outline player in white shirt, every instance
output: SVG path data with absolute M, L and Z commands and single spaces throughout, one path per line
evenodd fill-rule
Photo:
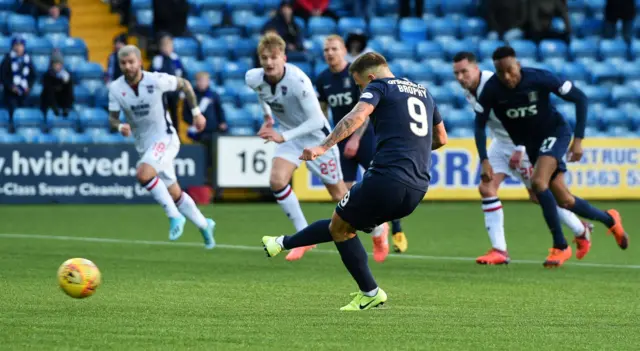
M 284 40 L 274 32 L 263 35 L 258 46 L 258 55 L 262 68 L 250 69 L 245 75 L 246 84 L 256 92 L 264 113 L 264 122 L 258 133 L 261 138 L 278 143 L 272 163 L 270 178 L 270 185 L 278 203 L 293 223 L 296 230 L 300 231 L 308 225 L 297 198 L 289 183 L 294 172 L 302 162 L 299 158 L 304 148 L 320 144 L 330 133 L 330 126 L 321 108 L 311 81 L 307 75 L 294 65 L 286 63 Z M 338 147 L 334 146 L 326 153 L 314 161 L 305 163 L 308 169 L 322 180 L 334 201 L 339 202 L 347 192 L 340 165 Z M 292 249 L 286 257 L 290 261 L 300 259 L 304 253 L 316 245 Z M 274 115 L 280 126 L 274 129 Z M 373 230 L 384 230 L 382 226 Z
M 181 190 L 177 182 L 173 161 L 180 149 L 180 142 L 167 111 L 163 105 L 162 95 L 166 92 L 179 90 L 184 93 L 194 116 L 194 126 L 199 132 L 205 128 L 206 120 L 199 110 L 196 97 L 191 85 L 187 80 L 163 73 L 154 73 L 141 70 L 142 63 L 140 50 L 131 44 L 119 49 L 118 60 L 123 76 L 109 84 L 109 112 L 111 126 L 126 137 L 132 133 L 135 138 L 135 147 L 140 156 L 136 176 L 139 183 L 145 187 L 163 208 L 170 221 L 169 240 L 177 240 L 182 234 L 186 220 L 185 216 L 199 228 L 204 240 L 205 248 L 210 249 L 216 245 L 213 236 L 215 222 L 211 219 L 205 218 L 189 195 Z M 124 112 L 127 123 L 121 123 L 119 119 L 120 111 Z
M 504 216 L 501 203 L 497 194 L 500 186 L 507 176 L 520 179 L 528 190 L 531 201 L 537 203 L 537 199 L 531 189 L 531 177 L 533 169 L 523 146 L 516 146 L 501 123 L 491 111 L 487 125 L 490 131 L 492 141 L 488 150 L 488 159 L 494 171 L 493 178 L 489 181 L 482 180 L 479 186 L 479 191 L 482 197 L 482 208 L 484 212 L 485 223 L 493 248 L 486 254 L 475 259 L 478 264 L 508 264 L 510 260 L 507 250 L 504 228 Z M 453 69 L 456 79 L 465 90 L 467 100 L 473 107 L 485 84 L 494 73 L 490 71 L 480 71 L 475 55 L 469 52 L 458 52 L 453 59 Z M 590 235 L 593 228 L 592 224 L 583 222 L 571 211 L 558 207 L 558 212 L 562 222 L 574 232 L 578 246 L 577 258 L 582 258 L 590 249 Z

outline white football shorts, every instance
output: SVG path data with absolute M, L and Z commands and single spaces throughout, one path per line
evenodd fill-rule
M 488 158 L 494 173 L 502 173 L 514 178 L 520 179 L 527 188 L 531 190 L 531 184 L 532 166 L 525 151 L 522 163 L 520 168 L 516 169 L 511 169 L 509 166 L 509 161 L 516 146 L 512 143 L 507 143 L 497 140 L 493 140 L 488 149 Z
M 340 164 L 339 151 L 337 145 L 331 148 L 324 154 L 313 161 L 307 161 L 306 166 L 312 173 L 320 178 L 324 184 L 336 184 L 343 179 L 343 176 Z M 315 138 L 298 138 L 277 145 L 273 158 L 282 158 L 294 164 L 299 167 L 302 162 L 299 158 L 302 154 L 305 147 L 313 147 L 321 144 L 323 140 Z
M 180 144 L 178 137 L 176 133 L 172 133 L 159 138 L 153 142 L 149 148 L 142 154 L 137 166 L 143 163 L 149 164 L 155 169 L 158 176 L 168 188 L 170 186 L 177 182 L 177 178 L 175 172 L 175 167 L 173 162 L 179 152 Z

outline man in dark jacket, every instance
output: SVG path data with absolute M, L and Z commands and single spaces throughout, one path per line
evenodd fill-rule
M 607 0 L 605 8 L 605 12 L 604 37 L 609 38 L 613 38 L 616 33 L 616 25 L 619 19 L 622 21 L 622 34 L 625 41 L 630 44 L 633 37 L 634 20 L 636 15 L 636 2 L 633 0 Z
M 41 97 L 41 109 L 44 115 L 50 108 L 56 116 L 61 114 L 66 117 L 73 106 L 74 101 L 73 84 L 72 78 L 70 73 L 64 69 L 63 62 L 63 56 L 57 51 L 52 54 L 50 61 L 50 67 L 43 77 L 43 89 Z
M 184 71 L 184 67 L 178 55 L 173 50 L 173 40 L 170 34 L 166 33 L 162 33 L 159 40 L 160 48 L 159 54 L 154 57 L 151 64 L 150 71 L 155 72 L 161 72 L 183 78 L 187 78 Z M 165 104 L 170 114 L 175 127 L 179 126 L 177 122 L 179 117 L 177 111 L 178 104 L 180 97 L 180 92 L 167 92 L 164 95 Z
M 106 77 L 106 81 L 109 82 L 113 81 L 120 77 L 122 74 L 117 56 L 118 51 L 124 46 L 127 45 L 127 37 L 126 33 L 122 33 L 114 38 L 114 42 L 113 43 L 114 47 L 114 51 L 109 55 L 108 59 Z
M 198 134 L 188 133 L 191 138 L 195 140 L 200 140 L 204 141 L 212 139 L 213 134 L 222 132 L 226 132 L 228 127 L 226 121 L 220 98 L 210 87 L 210 75 L 206 72 L 200 72 L 196 74 L 196 86 L 194 90 L 198 100 L 199 107 L 207 121 L 206 126 L 204 131 Z M 184 121 L 191 125 L 193 117 L 188 109 L 185 109 L 184 116 Z
M 24 0 L 21 12 L 27 12 L 23 9 L 29 9 L 32 15 L 37 17 L 42 16 L 50 16 L 55 19 L 60 16 L 69 17 L 71 13 L 67 4 L 67 0 Z
M 153 28 L 156 33 L 161 32 L 166 32 L 174 36 L 181 36 L 186 32 L 189 7 L 187 0 L 153 0 L 153 12 L 154 16 L 153 23 Z
M 19 36 L 13 38 L 10 52 L 6 54 L 0 66 L 0 74 L 2 78 L 2 83 L 4 87 L 4 96 L 5 104 L 8 108 L 11 115 L 16 108 L 25 106 L 25 101 L 35 80 L 35 70 L 30 57 L 26 52 L 25 39 Z
M 288 1 L 282 1 L 275 16 L 265 24 L 262 30 L 263 33 L 270 29 L 276 31 L 285 41 L 287 45 L 287 51 L 304 51 L 303 40 L 303 34 L 301 28 L 296 23 L 293 18 L 293 11 L 291 3 Z

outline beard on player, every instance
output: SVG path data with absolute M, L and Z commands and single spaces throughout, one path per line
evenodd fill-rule
M 130 83 L 135 83 L 140 79 L 141 75 L 141 60 L 133 54 L 130 54 L 124 57 L 119 60 L 121 71 L 122 71 L 126 81 Z

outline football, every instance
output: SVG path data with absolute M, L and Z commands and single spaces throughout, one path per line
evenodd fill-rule
M 71 258 L 63 263 L 59 268 L 57 273 L 59 285 L 66 294 L 74 298 L 84 298 L 93 295 L 101 282 L 101 274 L 97 266 L 90 260 L 82 258 Z

